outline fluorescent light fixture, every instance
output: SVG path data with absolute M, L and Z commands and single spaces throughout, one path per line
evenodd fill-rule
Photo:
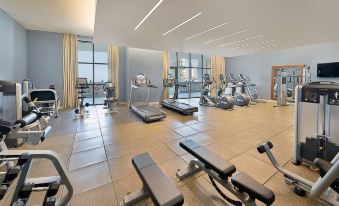
M 268 42 L 272 42 L 275 40 L 267 40 L 269 41 L 264 41 L 251 44 L 248 44 L 236 47 L 230 48 L 234 50 L 234 49 L 238 49 L 243 48 L 254 46 L 261 44 L 270 43 Z
M 264 35 L 260 35 L 258 36 L 252 37 L 245 39 L 230 43 L 224 44 L 219 45 L 219 47 L 224 47 L 230 45 L 236 44 L 246 41 L 254 39 L 260 38 Z
M 202 14 L 202 12 L 199 12 L 199 13 L 195 15 L 189 19 L 183 22 L 170 30 L 162 34 L 163 36 L 164 34 L 164 36 L 178 28 L 192 20 Z
M 247 31 L 248 30 L 244 30 L 234 33 L 224 36 L 211 40 L 205 42 L 203 43 L 209 44 L 207 43 L 211 43 L 218 40 L 233 36 Z
M 151 11 L 149 11 L 149 12 L 140 22 L 134 29 L 135 30 L 137 30 L 146 19 L 152 14 L 155 10 L 164 0 L 159 0 L 157 4 L 153 7 Z
M 224 23 L 214 27 L 202 32 L 187 38 L 185 39 L 188 40 L 194 38 L 208 32 L 223 26 L 229 23 L 227 22 Z

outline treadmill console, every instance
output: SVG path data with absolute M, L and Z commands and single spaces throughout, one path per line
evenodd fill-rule
M 301 100 L 302 102 L 315 103 L 320 103 L 321 96 L 327 96 L 326 100 L 326 104 L 333 105 L 338 105 L 339 107 L 339 83 L 329 82 L 311 82 L 313 83 L 304 84 L 302 88 L 302 93 Z

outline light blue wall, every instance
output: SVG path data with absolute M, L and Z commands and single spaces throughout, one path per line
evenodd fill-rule
M 270 94 L 271 84 L 271 69 L 272 65 L 304 64 L 310 66 L 311 68 L 312 81 L 339 81 L 339 78 L 317 78 L 317 63 L 332 62 L 339 62 L 339 42 L 335 43 L 330 43 L 313 45 L 293 48 L 280 50 L 271 52 L 261 53 L 243 56 L 226 58 L 226 74 L 232 73 L 236 75 L 241 73 L 250 78 L 252 82 L 257 84 L 258 91 L 261 98 L 270 99 L 271 93 Z
M 0 9 L 0 70 L 0 80 L 7 80 L 20 82 L 27 77 L 27 57 L 26 51 L 27 53 L 26 46 L 26 31 L 23 26 L 18 23 L 4 11 Z
M 151 90 L 150 97 L 150 102 L 160 101 L 159 100 L 161 94 L 162 86 L 162 52 L 160 51 L 142 49 L 132 48 L 120 48 L 120 61 L 124 59 L 124 64 L 121 64 L 121 70 L 120 74 L 121 78 L 121 82 L 124 81 L 124 84 L 120 85 L 121 97 L 121 101 L 124 102 L 128 101 L 128 97 L 130 88 L 130 83 L 133 78 L 135 78 L 138 73 L 143 73 L 150 79 L 152 84 L 153 84 L 159 87 Z M 135 90 L 134 101 L 143 101 L 146 96 L 146 90 L 140 88 L 140 91 Z
M 28 73 L 28 77 L 31 81 L 35 83 L 36 88 L 48 88 L 52 84 L 56 85 L 56 89 L 59 95 L 62 96 L 63 88 L 63 69 L 62 60 L 62 34 L 49 32 L 35 31 L 27 30 L 27 53 Z

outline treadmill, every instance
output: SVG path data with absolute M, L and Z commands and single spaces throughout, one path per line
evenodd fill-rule
M 178 83 L 174 77 L 172 76 L 174 75 L 168 75 L 168 78 L 163 79 L 163 87 L 160 103 L 162 106 L 171 110 L 179 113 L 185 115 L 192 115 L 193 113 L 198 111 L 198 107 L 195 107 L 185 103 L 175 101 L 178 97 L 178 91 L 180 86 L 185 87 L 187 87 L 187 84 Z M 175 87 L 175 91 L 173 97 L 173 98 L 168 99 L 164 99 L 165 93 L 165 92 L 169 92 L 166 89 L 174 87 Z
M 129 100 L 129 108 L 134 112 L 140 117 L 142 118 L 144 122 L 150 122 L 160 120 L 166 117 L 166 113 L 163 111 L 157 108 L 153 107 L 149 105 L 149 95 L 151 88 L 157 88 L 156 86 L 151 84 L 150 80 L 147 79 L 144 74 L 140 73 L 139 73 L 135 79 L 131 81 L 131 86 Z M 133 104 L 132 100 L 133 96 L 133 92 L 135 89 L 139 89 L 140 88 L 147 88 L 147 94 L 145 103 L 143 105 L 139 105 Z

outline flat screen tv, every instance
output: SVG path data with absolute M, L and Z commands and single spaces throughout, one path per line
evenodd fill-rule
M 317 65 L 317 77 L 339 77 L 339 62 L 335 62 L 331 63 L 322 63 Z

